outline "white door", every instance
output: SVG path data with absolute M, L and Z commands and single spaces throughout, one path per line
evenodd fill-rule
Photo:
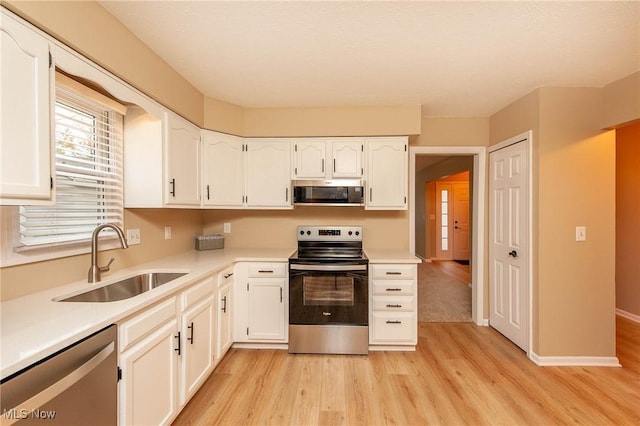
M 490 153 L 489 206 L 489 236 L 490 325 L 527 352 L 529 344 L 529 229 L 528 206 L 529 201 L 528 138 Z
M 323 140 L 317 140 L 307 141 L 302 140 L 294 142 L 293 146 L 294 150 L 294 179 L 325 179 L 325 174 L 326 142 Z
M 284 283 L 282 279 L 262 279 L 253 280 L 249 282 L 249 296 L 248 335 L 249 339 L 268 340 L 279 340 L 284 339 L 285 333 Z
M 468 182 L 462 182 L 458 183 L 453 183 L 453 207 L 452 211 L 453 221 L 453 259 L 458 260 L 469 260 L 470 248 L 469 218 L 470 214 L 470 207 L 469 186 Z

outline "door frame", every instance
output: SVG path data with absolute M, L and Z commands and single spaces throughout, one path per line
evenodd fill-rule
M 528 260 L 528 318 L 528 347 L 526 351 L 528 357 L 532 360 L 533 350 L 533 252 L 533 163 L 533 131 L 529 130 L 496 144 L 488 147 L 488 154 L 496 151 L 521 142 L 525 143 L 527 147 L 528 187 L 527 231 L 528 235 L 528 249 L 529 253 Z
M 473 156 L 473 191 L 472 226 L 473 232 L 471 238 L 472 251 L 471 260 L 472 306 L 472 319 L 475 324 L 488 327 L 489 320 L 485 318 L 484 303 L 486 290 L 484 277 L 486 260 L 485 249 L 485 223 L 486 177 L 487 169 L 486 157 L 487 148 L 483 146 L 410 146 L 409 174 L 409 229 L 409 249 L 411 254 L 415 256 L 415 204 L 416 200 L 415 194 L 416 184 L 415 180 L 416 166 L 416 156 L 425 155 Z

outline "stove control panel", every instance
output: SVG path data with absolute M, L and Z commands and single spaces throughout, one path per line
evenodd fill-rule
M 297 237 L 298 241 L 362 241 L 362 226 L 298 226 L 297 231 Z

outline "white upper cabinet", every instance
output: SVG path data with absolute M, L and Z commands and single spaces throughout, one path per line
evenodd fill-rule
M 367 189 L 365 209 L 394 210 L 407 210 L 408 176 L 408 137 L 381 137 L 366 139 L 367 161 Z
M 331 143 L 332 151 L 332 163 L 330 169 L 333 178 L 362 178 L 364 175 L 363 161 L 364 149 L 364 139 L 346 139 L 333 140 Z
M 0 24 L 0 103 L 0 204 L 8 205 L 25 204 L 39 204 L 51 200 L 52 157 L 52 127 L 51 123 L 53 100 L 53 68 L 50 64 L 50 47 L 48 41 L 36 32 L 16 21 L 2 10 Z
M 293 170 L 293 179 L 325 179 L 325 174 L 326 148 L 327 140 L 308 140 L 298 139 L 293 142 L 293 157 L 294 161 Z
M 155 116 L 138 107 L 128 108 L 124 121 L 124 196 L 125 208 L 194 207 L 200 207 L 200 129 L 176 115 L 165 111 Z
M 263 138 L 265 139 L 246 139 L 247 164 L 245 205 L 249 208 L 271 208 L 292 209 L 291 197 L 291 183 L 290 179 L 291 173 L 291 141 L 287 139 Z
M 204 130 L 202 134 L 203 142 L 203 176 L 202 195 L 203 205 L 207 207 L 226 208 L 243 208 L 245 176 L 244 157 L 244 141 L 240 137 Z
M 363 166 L 364 140 L 359 138 L 342 138 L 320 139 L 310 138 L 312 139 L 298 139 L 293 142 L 293 171 L 292 178 L 301 180 L 308 179 L 355 178 L 361 179 L 364 173 Z
M 173 113 L 165 112 L 166 152 L 167 154 L 165 158 L 167 180 L 165 190 L 165 196 L 166 204 L 172 205 L 200 206 L 200 159 L 199 155 L 200 149 L 200 129 L 186 120 Z

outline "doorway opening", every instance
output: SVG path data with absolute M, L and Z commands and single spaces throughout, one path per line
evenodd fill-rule
M 437 147 L 415 146 L 410 149 L 410 252 L 424 260 L 419 269 L 419 287 L 421 278 L 421 273 L 437 275 L 446 279 L 458 279 L 468 294 L 470 286 L 470 301 L 466 302 L 470 312 L 464 321 L 472 321 L 479 325 L 488 325 L 488 321 L 484 319 L 484 230 L 486 147 Z M 459 201 L 458 211 L 467 211 L 466 217 L 454 219 L 454 207 L 453 182 L 461 178 L 458 175 L 447 183 L 445 179 L 467 171 L 467 196 Z M 463 251 L 454 253 L 456 243 L 454 231 L 457 224 L 461 230 L 458 236 L 458 247 Z M 425 317 L 419 304 L 418 314 L 420 319 Z M 436 185 L 439 179 L 445 186 L 437 190 Z M 466 229 L 462 229 L 463 221 L 468 224 Z M 444 201 L 442 189 L 447 190 Z M 444 316 L 443 321 L 449 321 Z

